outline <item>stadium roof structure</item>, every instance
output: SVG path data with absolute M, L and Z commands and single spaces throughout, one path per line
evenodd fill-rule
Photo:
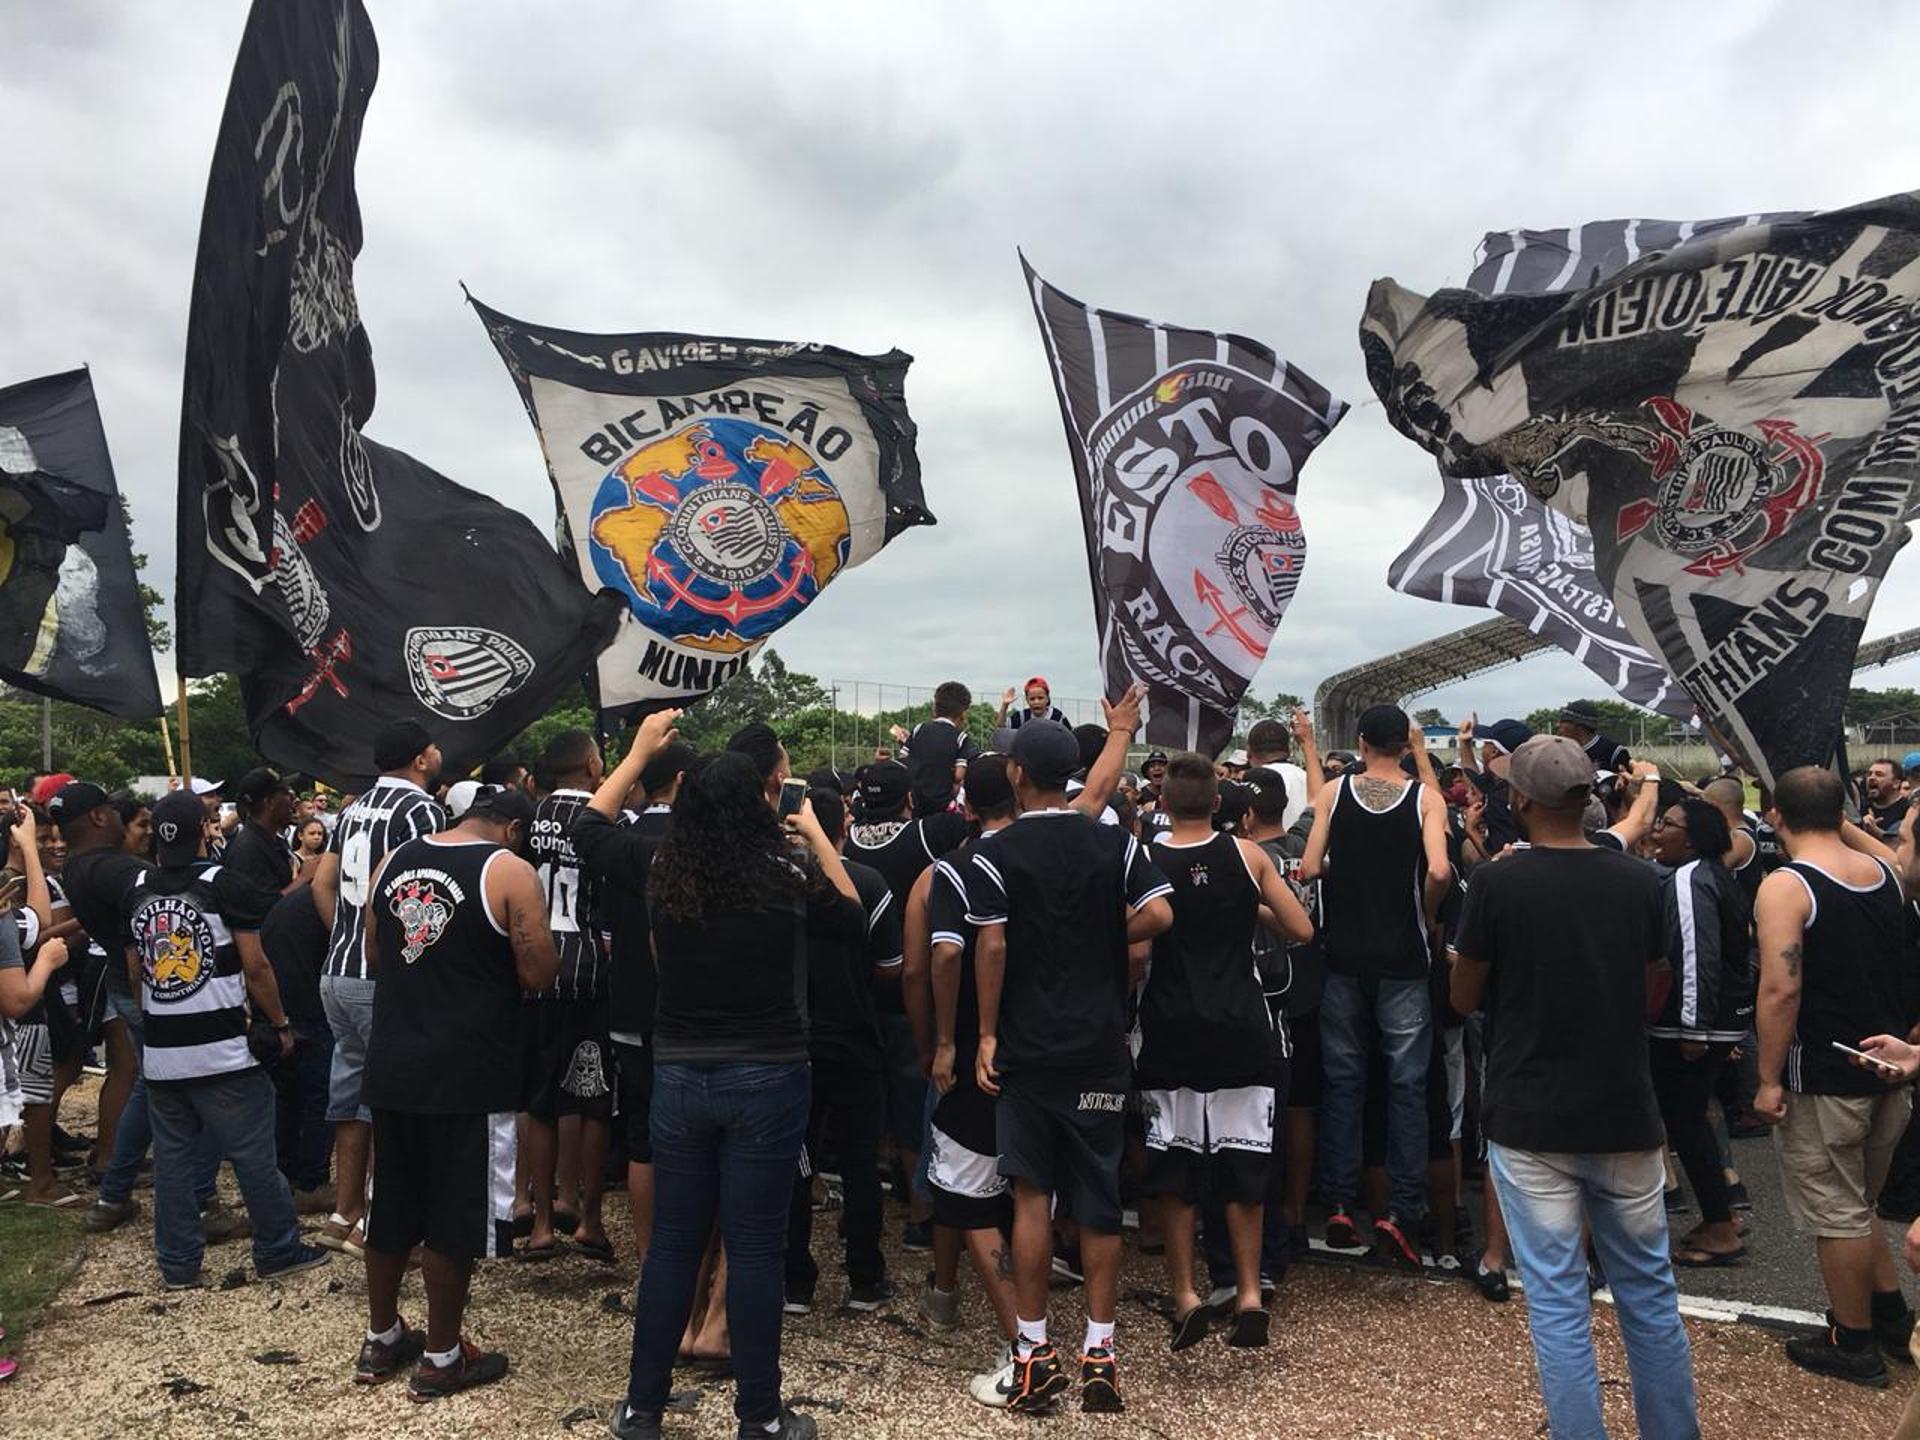
M 1356 734 L 1360 714 L 1370 705 L 1383 702 L 1404 704 L 1416 696 L 1525 659 L 1550 647 L 1550 643 L 1517 620 L 1501 616 L 1424 642 L 1330 676 L 1319 685 L 1314 698 L 1315 725 L 1324 745 L 1343 743 L 1333 738 Z M 1876 668 L 1920 652 L 1920 627 L 1861 643 L 1856 658 L 1856 671 Z

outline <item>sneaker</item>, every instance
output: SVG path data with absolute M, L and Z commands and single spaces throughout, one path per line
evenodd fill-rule
M 740 1421 L 736 1432 L 737 1440 L 816 1440 L 818 1433 L 817 1424 L 811 1416 L 783 1407 L 771 1430 L 766 1428 L 766 1422 Z
M 1870 1388 L 1886 1388 L 1891 1381 L 1878 1345 L 1868 1345 L 1859 1349 L 1844 1348 L 1839 1344 L 1837 1327 L 1831 1327 L 1823 1333 L 1786 1340 L 1784 1349 L 1788 1359 L 1799 1367 Z
M 968 1394 L 978 1403 L 989 1408 L 1005 1409 L 1017 1388 L 1016 1365 L 1012 1347 L 1004 1347 L 994 1368 L 984 1373 L 973 1376 L 968 1383 Z
M 1081 1409 L 1089 1413 L 1120 1413 L 1126 1408 L 1117 1384 L 1117 1367 L 1111 1348 L 1096 1347 L 1081 1357 Z
M 1013 1387 L 1008 1395 L 1006 1408 L 1016 1411 L 1030 1413 L 1044 1410 L 1069 1384 L 1054 1347 L 1050 1343 L 1033 1348 L 1024 1358 L 1016 1355 L 1011 1366 Z
M 363 1227 L 360 1222 L 348 1220 L 337 1212 L 333 1212 L 315 1236 L 314 1243 L 322 1248 L 345 1254 L 354 1259 L 364 1260 L 365 1256 Z
M 1051 1265 L 1052 1274 L 1059 1279 L 1075 1284 L 1084 1284 L 1084 1273 L 1078 1247 L 1055 1240 Z
M 814 1294 L 810 1291 L 803 1292 L 795 1291 L 787 1294 L 783 1304 L 783 1313 L 791 1315 L 802 1316 L 811 1314 L 814 1307 Z
M 277 1264 L 268 1269 L 261 1269 L 256 1265 L 257 1277 L 262 1280 L 276 1279 L 299 1272 L 316 1268 L 329 1262 L 331 1257 L 327 1252 L 310 1245 L 300 1244 L 285 1262 Z
M 201 1212 L 202 1231 L 207 1243 L 214 1244 L 250 1237 L 252 1233 L 251 1220 L 247 1215 L 229 1208 L 217 1198 Z
M 482 1351 L 462 1336 L 454 1362 L 444 1366 L 434 1364 L 423 1355 L 416 1364 L 408 1383 L 408 1396 L 412 1401 L 425 1402 L 499 1380 L 505 1376 L 509 1367 L 508 1357 L 504 1353 Z
M 897 1291 L 889 1280 L 883 1278 L 879 1281 L 850 1286 L 846 1304 L 848 1309 L 860 1312 L 871 1312 L 880 1310 L 895 1298 Z
M 902 1248 L 906 1253 L 915 1254 L 932 1252 L 932 1221 L 909 1221 L 903 1228 Z
M 1390 1213 L 1374 1222 L 1374 1253 L 1391 1265 L 1415 1273 L 1423 1269 L 1421 1257 L 1395 1216 Z
M 615 1404 L 608 1420 L 608 1432 L 618 1440 L 661 1440 L 661 1416 L 657 1413 L 648 1413 L 633 1410 L 627 1400 L 623 1399 Z
M 196 1270 L 189 1275 L 176 1277 L 163 1275 L 164 1288 L 169 1291 L 184 1291 L 204 1288 L 205 1284 L 204 1272 Z
M 381 1383 L 418 1361 L 423 1350 L 426 1338 L 424 1332 L 407 1328 L 402 1318 L 400 1336 L 391 1343 L 369 1338 L 364 1340 L 356 1361 L 354 1378 L 356 1383 L 366 1385 Z
M 919 1297 L 919 1311 L 923 1318 L 935 1329 L 945 1331 L 956 1329 L 959 1322 L 959 1303 L 957 1291 L 939 1291 L 930 1273 Z
M 299 1215 L 330 1214 L 338 1200 L 335 1188 L 331 1183 L 304 1190 L 295 1188 L 292 1193 L 296 1211 Z
M 87 1231 L 96 1234 L 110 1232 L 140 1214 L 140 1206 L 130 1198 L 117 1203 L 96 1200 L 85 1218 L 84 1224 Z
M 1336 1207 L 1328 1213 L 1324 1229 L 1325 1242 L 1331 1249 L 1349 1250 L 1364 1248 L 1364 1244 L 1357 1227 L 1343 1207 Z

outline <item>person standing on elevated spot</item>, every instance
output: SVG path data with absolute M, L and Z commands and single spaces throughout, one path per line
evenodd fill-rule
M 1054 1194 L 1067 1191 L 1080 1232 L 1089 1317 L 1080 1366 L 1082 1409 L 1121 1410 L 1113 1339 L 1121 1225 L 1119 1178 L 1130 1071 L 1125 1002 L 1139 974 L 1132 954 L 1171 925 L 1170 887 L 1133 835 L 1068 806 L 1065 786 L 1081 765 L 1080 744 L 1064 725 L 1037 720 L 1022 726 L 1012 746 L 1010 772 L 1022 814 L 1016 823 L 981 841 L 968 879 L 969 921 L 979 927 L 975 959 L 979 1004 L 976 1083 L 996 1096 L 1000 1170 L 1014 1185 L 1013 1264 L 1018 1315 L 1011 1409 L 1041 1410 L 1070 1384 L 1046 1330 Z M 1088 807 L 1105 804 L 1091 787 L 1081 798 Z
M 375 1384 L 416 1363 L 407 1389 L 411 1400 L 429 1400 L 500 1379 L 509 1367 L 505 1353 L 481 1351 L 461 1331 L 474 1261 L 511 1254 L 516 1140 L 514 1114 L 519 1104 L 526 1019 L 522 993 L 544 991 L 559 973 L 546 898 L 533 868 L 520 857 L 534 818 L 534 803 L 517 789 L 485 788 L 451 830 L 405 842 L 387 855 L 371 882 L 364 920 L 371 972 L 378 977 L 364 1087 L 379 1159 L 366 1220 L 369 1328 L 356 1365 L 356 1382 Z M 407 1329 L 397 1309 L 401 1282 L 413 1247 L 420 1244 L 429 1318 L 426 1333 Z

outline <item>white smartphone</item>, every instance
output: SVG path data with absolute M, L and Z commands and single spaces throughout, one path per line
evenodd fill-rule
M 1901 1078 L 1904 1073 L 1899 1066 L 1837 1041 L 1829 1042 L 1834 1049 L 1848 1056 L 1864 1062 L 1875 1069 L 1892 1078 Z

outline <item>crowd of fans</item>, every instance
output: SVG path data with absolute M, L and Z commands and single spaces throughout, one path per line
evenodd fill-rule
M 1123 1410 L 1116 1305 L 1123 1236 L 1165 1259 L 1169 1345 L 1266 1346 L 1269 1294 L 1316 1247 L 1417 1273 L 1433 1266 L 1504 1302 L 1519 1270 L 1552 1433 L 1602 1434 L 1589 1298 L 1604 1285 L 1620 1310 L 1642 1435 L 1697 1435 L 1691 1367 L 1673 1271 L 1744 1263 L 1748 1206 L 1730 1140 L 1776 1131 L 1788 1211 L 1815 1240 L 1831 1306 L 1827 1330 L 1786 1342 L 1793 1363 L 1846 1381 L 1883 1386 L 1914 1330 L 1876 1214 L 1906 1132 L 1920 1036 L 1910 933 L 1920 755 L 1873 763 L 1859 780 L 1802 768 L 1759 797 L 1731 772 L 1688 781 L 1631 758 L 1579 701 L 1543 736 L 1516 720 L 1464 725 L 1441 754 L 1397 706 L 1368 709 L 1349 750 L 1320 754 L 1308 718 L 1258 722 L 1227 760 L 1136 751 L 1140 695 L 1104 707 L 1106 724 L 1069 729 L 1041 677 L 1004 697 L 991 738 L 969 735 L 967 688 L 941 685 L 929 720 L 858 772 L 796 775 L 773 728 L 749 724 L 718 754 L 695 754 L 666 712 L 647 718 L 615 765 L 585 731 L 559 734 L 531 767 L 506 758 L 449 784 L 430 733 L 404 721 L 378 737 L 379 780 L 334 806 L 261 768 L 220 795 L 175 791 L 150 804 L 70 776 L 42 777 L 11 810 L 0 956 L 0 1124 L 19 1127 L 0 1197 L 84 1211 L 95 1232 L 135 1222 L 150 1178 L 155 1262 L 168 1288 L 202 1285 L 205 1245 L 248 1235 L 262 1278 L 349 1257 L 366 1265 L 369 1320 L 355 1379 L 399 1377 L 421 1401 L 501 1378 L 508 1362 L 463 1332 L 474 1263 L 510 1255 L 534 1265 L 568 1252 L 637 1268 L 631 1375 L 609 1427 L 628 1440 L 659 1435 L 676 1366 L 730 1373 L 742 1435 L 814 1435 L 780 1388 L 782 1318 L 813 1309 L 829 1255 L 855 1312 L 912 1302 L 933 1327 L 958 1326 L 960 1286 L 978 1285 L 996 1320 L 968 1393 L 989 1408 Z M 55 1124 L 62 1094 L 96 1055 L 105 1065 L 91 1141 Z M 905 1211 L 900 1246 L 929 1267 L 909 1300 L 886 1269 L 887 1191 Z M 1048 1332 L 1049 1290 L 1083 1284 L 1088 1322 L 1075 1347 Z M 602 1216 L 606 1178 L 624 1179 L 635 1254 L 616 1255 Z M 423 1329 L 399 1314 L 401 1279 L 418 1264 L 427 1296 Z M 220 1202 L 220 1166 L 231 1166 L 244 1211 Z M 838 1233 L 813 1235 L 822 1204 L 838 1205 Z

